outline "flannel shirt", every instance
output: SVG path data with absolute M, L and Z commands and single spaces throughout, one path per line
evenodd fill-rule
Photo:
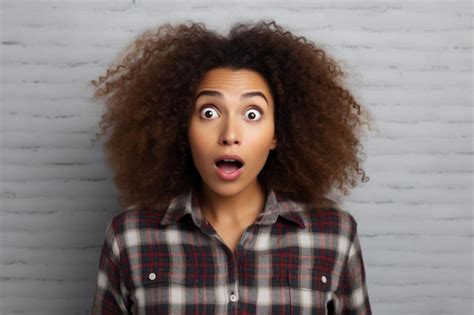
M 357 224 L 352 215 L 337 206 L 313 207 L 279 197 L 273 190 L 269 190 L 263 210 L 252 225 L 245 230 L 234 253 L 225 245 L 223 240 L 201 214 L 194 188 L 189 193 L 181 195 L 172 200 L 166 211 L 127 209 L 115 215 L 106 227 L 106 234 L 101 253 L 92 310 L 92 314 L 313 314 L 371 314 L 362 254 L 357 231 Z

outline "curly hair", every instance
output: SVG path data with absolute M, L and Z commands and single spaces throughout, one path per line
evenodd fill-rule
M 269 83 L 275 106 L 275 133 L 278 143 L 277 149 L 271 151 L 263 168 L 258 175 L 258 180 L 265 189 L 272 188 L 282 196 L 309 203 L 327 200 L 326 196 L 332 189 L 346 194 L 360 182 L 369 180 L 360 165 L 365 154 L 361 144 L 362 126 L 372 120 L 370 113 L 360 105 L 342 83 L 344 73 L 336 62 L 312 42 L 303 37 L 297 37 L 274 22 L 237 23 L 232 26 L 227 37 L 207 29 L 204 24 L 189 21 L 174 26 L 169 23 L 144 31 L 118 55 L 105 74 L 90 82 L 96 88 L 92 100 L 104 99 L 106 110 L 102 115 L 96 139 L 111 129 L 110 136 L 104 144 L 107 160 L 114 170 L 114 181 L 120 191 L 119 202 L 124 207 L 131 205 L 141 208 L 166 206 L 174 196 L 185 192 L 201 181 L 193 162 L 187 137 L 187 130 L 194 106 L 193 100 L 198 84 L 206 72 L 214 68 L 249 69 L 260 73 Z

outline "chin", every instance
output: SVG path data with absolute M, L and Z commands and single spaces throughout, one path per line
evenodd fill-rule
M 215 182 L 211 184 L 205 183 L 208 189 L 221 196 L 230 197 L 235 195 L 239 193 L 243 190 L 244 190 L 246 186 L 241 182 L 229 183 L 223 183 Z
M 217 187 L 209 186 L 209 188 L 217 194 L 223 196 L 230 197 L 235 195 L 239 193 L 245 188 L 240 185 L 234 185 L 224 184 Z

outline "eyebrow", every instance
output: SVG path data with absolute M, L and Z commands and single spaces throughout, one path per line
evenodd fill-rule
M 194 100 L 197 100 L 200 96 L 204 96 L 204 95 L 221 97 L 224 95 L 223 94 L 217 91 L 209 90 L 204 90 L 202 91 L 201 91 L 196 95 Z M 267 99 L 263 93 L 258 91 L 253 91 L 255 92 L 249 92 L 242 94 L 241 98 L 248 98 L 256 96 L 260 96 L 265 99 L 268 105 L 268 101 Z

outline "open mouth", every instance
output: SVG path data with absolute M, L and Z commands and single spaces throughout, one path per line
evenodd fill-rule
M 232 173 L 241 168 L 243 165 L 244 164 L 239 161 L 235 160 L 220 160 L 215 163 L 217 167 L 221 170 L 226 173 Z

